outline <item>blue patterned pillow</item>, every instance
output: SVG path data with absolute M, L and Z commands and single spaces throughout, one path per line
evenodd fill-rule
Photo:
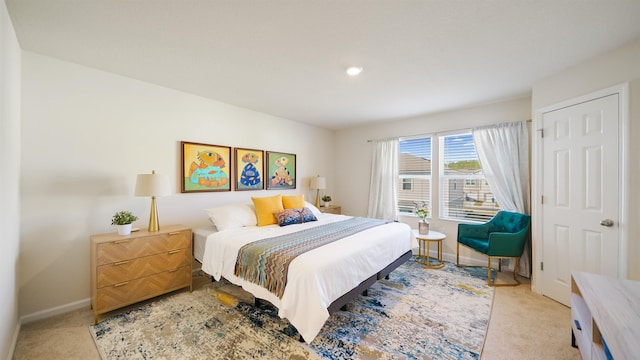
M 300 224 L 306 222 L 317 221 L 316 217 L 309 208 L 303 207 L 305 208 L 298 208 L 286 209 L 282 211 L 275 214 L 276 217 L 280 226 L 285 226 L 295 224 Z

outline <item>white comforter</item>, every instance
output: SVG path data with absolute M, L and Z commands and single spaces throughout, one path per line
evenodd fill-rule
M 298 231 L 310 227 L 351 218 L 343 215 L 321 214 L 319 221 L 281 227 L 274 225 L 260 227 L 254 226 L 232 229 L 214 233 L 208 236 L 205 248 L 202 269 L 217 280 L 223 277 L 259 298 L 265 299 L 277 307 L 281 318 L 287 318 L 309 344 L 314 339 L 329 316 L 327 308 L 332 302 L 358 285 L 363 281 L 384 268 L 403 254 L 411 249 L 412 233 L 408 225 L 401 223 L 391 223 L 369 229 L 305 253 L 294 259 L 289 265 L 288 280 L 282 299 L 264 288 L 235 276 L 234 271 L 238 251 L 245 244 L 261 239 Z

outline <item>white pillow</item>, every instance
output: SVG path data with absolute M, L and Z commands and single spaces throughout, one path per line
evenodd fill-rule
M 225 205 L 213 208 L 204 209 L 205 212 L 209 217 L 211 221 L 216 227 L 220 231 L 248 226 L 257 226 L 257 220 L 255 211 L 251 204 L 235 204 Z
M 309 208 L 315 216 L 319 218 L 322 214 L 320 211 L 320 210 L 310 203 L 306 201 L 305 202 L 305 207 Z

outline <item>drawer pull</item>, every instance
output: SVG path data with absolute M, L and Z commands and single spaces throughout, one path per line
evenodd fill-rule
M 168 255 L 169 254 L 175 254 L 180 252 L 183 250 L 172 250 L 174 251 L 169 251 Z
M 171 232 L 167 234 L 170 236 L 177 235 L 181 233 L 179 232 Z
M 129 260 L 125 260 L 127 261 L 122 261 L 114 263 L 115 266 L 118 266 L 126 264 L 130 262 Z
M 117 244 L 128 242 L 130 240 L 126 239 L 121 239 L 123 240 L 117 240 L 112 243 Z
M 114 287 L 118 287 L 126 285 L 130 282 L 128 281 L 127 281 L 113 285 Z

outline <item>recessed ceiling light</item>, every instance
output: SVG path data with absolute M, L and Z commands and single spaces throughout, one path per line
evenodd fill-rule
M 360 74 L 362 72 L 363 68 L 363 67 L 356 66 L 352 66 L 347 69 L 346 72 L 349 76 L 356 76 Z

